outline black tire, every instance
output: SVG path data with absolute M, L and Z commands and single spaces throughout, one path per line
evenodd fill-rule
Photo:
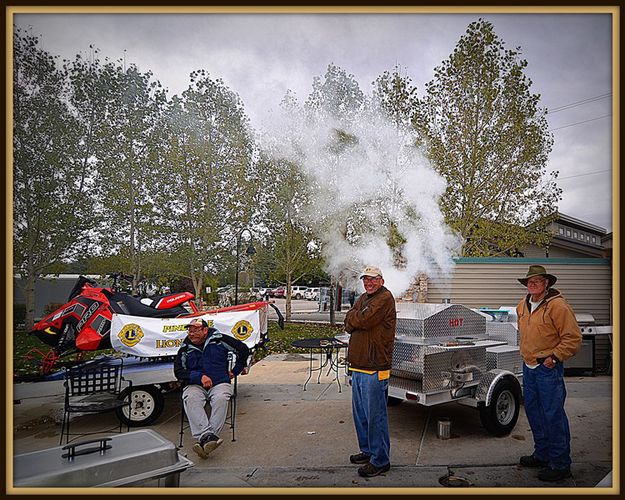
M 480 419 L 483 426 L 488 432 L 495 436 L 503 436 L 509 434 L 515 426 L 518 419 L 521 403 L 521 391 L 518 383 L 505 378 L 498 381 L 494 389 L 490 406 L 485 406 L 480 408 Z
M 120 393 L 119 399 L 126 399 L 130 397 L 131 405 L 116 409 L 117 418 L 124 424 L 133 427 L 139 427 L 151 425 L 161 414 L 164 408 L 164 398 L 159 388 L 153 385 L 146 385 L 142 386 L 130 387 Z
M 387 399 L 387 407 L 391 407 L 400 405 L 404 401 L 403 399 L 390 396 L 388 396 Z
M 296 300 L 300 300 L 302 298 L 301 294 L 297 293 L 299 294 L 296 294 L 295 298 Z

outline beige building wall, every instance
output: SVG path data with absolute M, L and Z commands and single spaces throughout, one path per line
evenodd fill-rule
M 540 264 L 546 267 L 548 272 L 559 278 L 554 288 L 561 291 L 576 313 L 591 313 L 598 325 L 612 325 L 612 269 L 609 261 L 604 259 L 549 259 L 475 258 L 458 259 L 453 275 L 430 275 L 428 281 L 427 302 L 440 303 L 445 299 L 473 308 L 486 307 L 515 306 L 527 291 L 516 279 L 525 276 L 530 264 Z

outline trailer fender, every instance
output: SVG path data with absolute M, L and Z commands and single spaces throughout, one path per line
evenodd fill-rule
M 512 381 L 512 383 L 518 385 L 519 393 L 521 393 L 521 386 L 516 376 L 510 371 L 502 369 L 492 369 L 483 375 L 477 388 L 476 389 L 474 397 L 477 400 L 478 404 L 482 403 L 488 407 L 491 403 L 493 392 L 498 382 L 502 379 L 508 379 Z

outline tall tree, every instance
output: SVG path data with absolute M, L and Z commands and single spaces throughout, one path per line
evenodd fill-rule
M 312 91 L 305 103 L 305 107 L 308 112 L 316 114 L 318 118 L 332 118 L 347 121 L 354 119 L 358 111 L 362 110 L 366 103 L 366 98 L 352 74 L 348 74 L 344 69 L 331 63 L 329 64 L 323 77 L 314 76 L 312 86 Z
M 101 148 L 98 152 L 97 187 L 106 229 L 101 240 L 110 251 L 117 252 L 127 257 L 131 267 L 129 271 L 133 276 L 133 292 L 136 292 L 138 282 L 143 278 L 142 257 L 144 253 L 155 249 L 158 236 L 155 230 L 156 220 L 155 200 L 162 196 L 153 180 L 162 175 L 163 165 L 152 153 L 158 146 L 158 123 L 166 101 L 165 94 L 158 81 L 153 81 L 151 72 L 141 73 L 134 64 L 126 68 L 119 63 L 109 67 L 109 84 L 113 94 L 107 103 L 106 120 L 102 127 Z
M 265 244 L 270 250 L 273 267 L 270 278 L 286 285 L 286 297 L 285 318 L 290 321 L 292 309 L 291 291 L 293 286 L 305 277 L 318 272 L 322 260 L 319 242 L 306 220 L 307 209 L 310 205 L 310 196 L 314 195 L 310 188 L 310 182 L 306 175 L 302 173 L 300 166 L 283 159 L 270 160 L 264 156 L 260 161 L 272 186 L 264 192 L 268 214 L 263 223 L 271 236 Z
M 396 66 L 392 72 L 384 71 L 373 83 L 373 103 L 375 107 L 385 113 L 394 124 L 399 128 L 405 128 L 410 126 L 418 105 L 417 88 L 413 85 L 410 77 L 406 75 L 402 76 L 400 67 Z
M 17 28 L 14 33 L 13 46 L 13 258 L 14 271 L 23 279 L 26 304 L 26 328 L 32 327 L 34 316 L 34 292 L 36 280 L 52 266 L 75 255 L 81 250 L 83 240 L 92 221 L 90 217 L 91 203 L 79 150 L 80 128 L 68 105 L 66 78 L 53 56 L 40 47 L 38 38 Z
M 548 236 L 546 227 L 560 197 L 561 190 L 555 184 L 557 173 L 546 175 L 546 165 L 553 141 L 543 111 L 538 107 L 540 96 L 530 92 L 532 81 L 523 74 L 528 61 L 521 59 L 520 47 L 513 50 L 505 49 L 492 24 L 481 19 L 470 24 L 451 55 L 435 69 L 434 79 L 426 84 L 426 94 L 420 102 L 418 114 L 414 117 L 414 125 L 420 133 L 433 167 L 447 180 L 447 190 L 441 201 L 441 207 L 448 223 L 464 237 L 463 255 L 514 255 L 516 249 L 528 243 L 544 241 Z
M 168 246 L 176 256 L 180 272 L 192 280 L 197 294 L 202 290 L 206 276 L 215 274 L 233 261 L 232 255 L 238 233 L 250 224 L 258 194 L 256 165 L 253 160 L 254 145 L 241 99 L 219 79 L 215 80 L 203 69 L 192 73 L 189 88 L 170 102 L 162 129 L 167 133 L 162 157 L 167 168 L 158 182 L 163 193 L 161 211 L 168 214 L 171 234 Z

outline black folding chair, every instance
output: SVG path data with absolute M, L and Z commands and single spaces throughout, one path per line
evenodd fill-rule
M 123 379 L 123 359 L 119 358 L 119 362 L 109 363 L 110 358 L 104 358 L 77 365 L 66 370 L 64 383 L 65 389 L 64 414 L 61 435 L 59 445 L 63 444 L 63 436 L 66 435 L 66 444 L 70 442 L 69 435 L 78 436 L 96 434 L 103 431 L 86 432 L 71 434 L 70 429 L 71 415 L 78 413 L 100 414 L 114 411 L 130 404 L 129 399 L 120 400 L 119 396 L 122 391 L 122 383 L 132 386 L 131 381 Z M 122 433 L 122 423 L 120 419 L 119 432 Z M 126 430 L 130 430 L 129 425 Z
M 233 393 L 229 401 L 228 408 L 228 412 L 225 420 L 225 424 L 230 425 L 232 432 L 232 442 L 236 441 L 235 434 L 236 422 L 236 418 L 238 375 L 233 380 Z M 183 438 L 185 429 L 189 427 L 188 420 L 184 410 L 183 391 L 184 387 L 182 387 L 180 395 L 180 411 L 181 415 L 180 426 L 180 439 L 178 448 L 183 448 Z

